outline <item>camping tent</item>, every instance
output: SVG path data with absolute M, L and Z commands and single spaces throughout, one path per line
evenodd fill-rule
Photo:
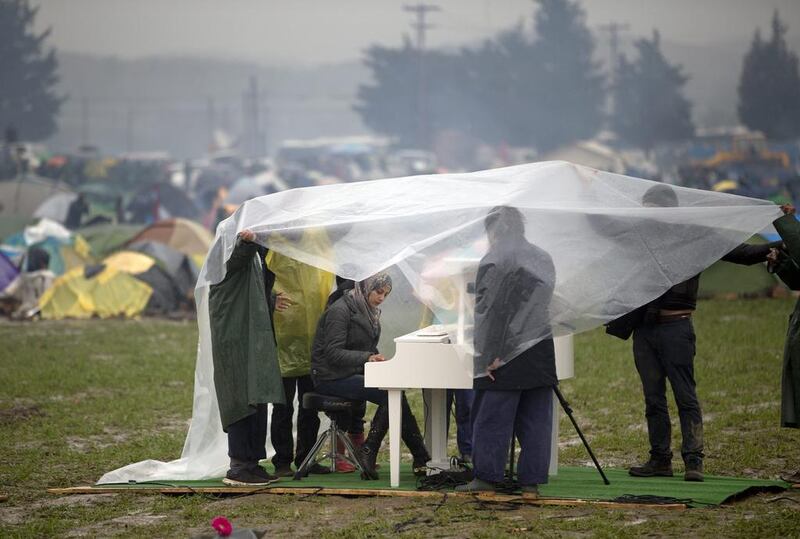
M 36 176 L 29 176 L 14 180 L 0 181 L 0 217 L 16 216 L 31 217 L 40 205 L 53 195 L 60 194 L 72 194 L 70 189 L 56 182 Z
M 484 221 L 496 206 L 515 206 L 526 220 L 526 239 L 548 254 L 557 277 L 546 320 L 532 332 L 516 336 L 527 345 L 550 334 L 565 335 L 594 328 L 658 297 L 674 284 L 694 276 L 780 215 L 779 208 L 768 202 L 731 195 L 670 186 L 561 162 L 544 162 L 472 173 L 432 175 L 332 185 L 286 191 L 248 201 L 219 225 L 196 288 L 199 336 L 192 421 L 181 459 L 168 463 L 145 461 L 110 472 L 100 479 L 100 483 L 134 480 L 198 479 L 222 476 L 228 465 L 226 437 L 222 431 L 214 386 L 208 298 L 210 287 L 226 278 L 226 265 L 241 229 L 256 232 L 258 242 L 284 255 L 349 279 L 360 280 L 388 268 L 395 275 L 396 286 L 382 308 L 385 313 L 421 306 L 413 298 L 420 298 L 441 320 L 453 319 L 454 310 L 469 306 L 465 302 L 451 302 L 452 290 L 467 289 L 463 284 L 472 281 L 478 260 L 488 251 Z M 673 207 L 648 207 L 642 197 L 656 187 L 670 191 L 678 204 Z M 301 241 L 309 228 L 328 235 L 329 245 L 311 249 Z M 409 327 L 385 325 L 380 350 L 387 344 Z M 459 344 L 469 354 L 471 343 L 466 339 Z M 474 373 L 486 374 L 484 365 Z
M 56 279 L 52 286 L 42 296 L 39 303 L 42 319 L 80 318 L 124 316 L 132 317 L 141 314 L 146 307 L 152 293 L 152 288 L 126 272 L 102 265 L 75 268 Z
M 7 247 L 18 251 L 22 256 L 22 264 L 24 264 L 24 253 L 33 246 L 39 247 L 47 251 L 50 257 L 49 268 L 55 275 L 60 275 L 71 269 L 92 262 L 90 245 L 78 234 L 72 233 L 59 223 L 46 219 L 41 219 L 37 224 L 26 227 L 23 231 L 13 235 L 3 242 L 4 251 Z
M 164 244 L 153 241 L 144 241 L 130 244 L 128 247 L 129 250 L 146 254 L 152 257 L 156 260 L 172 279 L 184 298 L 190 298 L 199 273 L 199 268 L 192 259 L 183 253 L 179 252 Z
M 42 202 L 34 212 L 32 217 L 39 218 L 46 218 L 64 224 L 66 221 L 70 206 L 73 202 L 77 199 L 78 195 L 71 193 L 58 193 L 51 196 Z
M 143 314 L 162 314 L 174 311 L 179 307 L 180 294 L 171 278 L 151 257 L 141 253 L 126 251 L 121 251 L 108 257 L 100 264 L 75 268 L 58 278 L 40 300 L 42 318 L 49 319 L 107 317 L 117 316 L 134 317 Z
M 80 228 L 77 232 L 87 241 L 91 248 L 92 253 L 98 257 L 104 257 L 121 248 L 133 237 L 142 230 L 142 225 L 118 224 L 99 224 Z
M 19 274 L 19 270 L 6 255 L 0 252 L 0 292 L 2 292 Z
M 178 251 L 190 256 L 197 255 L 201 257 L 206 254 L 213 239 L 212 235 L 198 223 L 183 218 L 173 218 L 157 222 L 147 227 L 129 241 L 128 245 L 144 241 L 154 241 L 162 243 Z
M 102 260 L 104 264 L 114 269 L 128 273 L 152 288 L 152 293 L 144 310 L 144 314 L 163 314 L 177 310 L 184 301 L 184 296 L 169 273 L 157 263 L 154 258 L 143 253 L 131 251 L 119 251 Z

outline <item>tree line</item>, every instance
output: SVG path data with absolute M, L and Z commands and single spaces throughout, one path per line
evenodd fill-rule
M 671 63 L 664 55 L 658 30 L 649 38 L 636 39 L 632 58 L 620 53 L 609 75 L 594 59 L 595 41 L 587 25 L 584 11 L 577 0 L 537 0 L 533 32 L 527 32 L 521 23 L 474 47 L 451 52 L 417 50 L 408 40 L 399 48 L 374 45 L 366 51 L 365 63 L 372 73 L 372 83 L 360 86 L 355 109 L 369 128 L 398 138 L 403 145 L 429 147 L 433 134 L 446 129 L 460 130 L 485 143 L 537 148 L 546 151 L 577 140 L 590 138 L 607 125 L 624 144 L 648 150 L 664 142 L 684 140 L 695 133 L 690 104 L 683 91 L 688 78 L 681 66 Z M 800 80 L 797 54 L 788 49 L 785 39 L 787 28 L 775 11 L 770 40 L 761 39 L 758 29 L 743 63 L 739 87 L 739 118 L 746 127 L 763 131 L 769 138 L 784 139 L 800 137 Z
M 683 92 L 688 76 L 663 55 L 659 33 L 635 41 L 632 59 L 623 54 L 615 60 L 611 77 L 594 58 L 595 43 L 579 0 L 537 0 L 533 33 L 518 24 L 475 47 L 467 47 L 454 52 L 416 49 L 407 39 L 401 47 L 371 46 L 366 52 L 365 62 L 371 73 L 373 82 L 359 86 L 355 108 L 366 125 L 378 133 L 394 136 L 406 147 L 430 147 L 434 133 L 454 129 L 488 144 L 530 147 L 545 151 L 576 140 L 590 138 L 607 125 L 623 143 L 648 150 L 661 143 L 688 138 L 694 133 L 690 104 Z M 65 97 L 58 92 L 58 61 L 56 51 L 47 45 L 50 29 L 38 33 L 33 29 L 37 11 L 28 0 L 0 0 L 0 126 L 8 139 L 42 141 L 56 133 L 59 111 Z M 768 39 L 756 30 L 740 74 L 738 114 L 743 124 L 777 140 L 800 137 L 800 78 L 797 54 L 787 47 L 786 36 L 788 29 L 775 11 Z

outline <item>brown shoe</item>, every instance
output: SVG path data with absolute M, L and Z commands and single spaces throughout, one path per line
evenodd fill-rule
M 642 465 L 629 468 L 629 475 L 636 477 L 652 477 L 656 476 L 671 477 L 674 475 L 671 463 L 670 461 L 655 460 L 651 458 L 651 459 Z
M 691 459 L 685 463 L 685 467 L 684 480 L 691 482 L 704 482 L 703 469 L 703 464 L 702 460 L 698 459 Z

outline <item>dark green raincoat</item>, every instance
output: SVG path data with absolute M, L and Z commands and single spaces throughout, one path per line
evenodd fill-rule
M 784 351 L 782 382 L 781 423 L 782 427 L 800 428 L 800 301 L 799 299 L 790 317 Z M 793 290 L 800 290 L 800 224 L 793 215 L 785 215 L 774 222 L 775 227 L 786 245 L 789 256 L 781 258 L 775 268 L 775 272 L 787 286 Z
M 263 256 L 259 253 L 264 249 L 252 243 L 239 240 L 226 266 L 226 275 L 223 281 L 211 286 L 209 294 L 209 311 L 214 371 L 214 380 L 223 430 L 227 431 L 229 425 L 254 413 L 256 404 L 273 403 L 285 404 L 285 399 L 271 318 L 270 297 L 274 276 L 264 265 Z

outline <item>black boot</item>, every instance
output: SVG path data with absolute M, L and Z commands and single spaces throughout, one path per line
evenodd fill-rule
M 402 399 L 402 416 L 401 435 L 402 439 L 412 454 L 413 460 L 413 469 L 414 475 L 421 476 L 426 475 L 427 463 L 430 459 L 429 453 L 424 444 L 424 439 L 420 432 L 418 426 L 404 393 Z
M 361 476 L 363 480 L 375 480 L 379 478 L 377 470 L 375 469 L 377 456 L 379 450 L 382 442 L 388 430 L 389 423 L 388 414 L 388 406 L 383 405 L 378 407 L 372 419 L 369 432 L 366 440 L 357 453 L 357 457 L 363 469 Z

